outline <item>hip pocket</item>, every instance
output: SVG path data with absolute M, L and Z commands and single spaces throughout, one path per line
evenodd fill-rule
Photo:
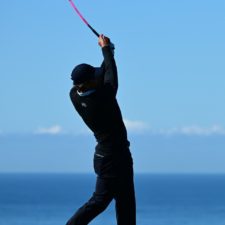
M 96 153 L 95 152 L 94 159 L 94 170 L 97 175 L 101 177 L 114 177 L 115 175 L 114 161 L 112 155 L 104 155 L 106 156 Z
M 95 153 L 94 156 L 93 164 L 94 166 L 94 170 L 97 175 L 99 175 L 101 170 L 102 165 L 104 157 L 105 156 Z

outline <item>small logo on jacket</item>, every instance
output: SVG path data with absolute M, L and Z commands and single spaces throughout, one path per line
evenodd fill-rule
M 85 107 L 86 109 L 87 105 L 87 104 L 83 102 L 81 103 L 82 107 Z

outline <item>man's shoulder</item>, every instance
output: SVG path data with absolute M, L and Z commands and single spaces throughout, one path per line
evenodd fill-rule
M 77 97 L 77 90 L 74 85 L 70 90 L 69 95 L 71 100 L 74 101 Z
M 76 94 L 77 90 L 75 86 L 73 86 L 70 90 L 69 94 L 71 95 Z

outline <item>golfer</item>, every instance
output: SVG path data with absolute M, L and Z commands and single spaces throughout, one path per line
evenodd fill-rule
M 94 155 L 94 169 L 97 176 L 95 190 L 91 198 L 80 208 L 76 212 L 68 221 L 66 225 L 87 225 L 93 219 L 107 208 L 107 207 L 114 198 L 115 202 L 116 216 L 118 225 L 136 225 L 136 214 L 135 195 L 133 179 L 133 162 L 129 147 L 130 143 L 127 139 L 127 133 L 116 97 L 118 86 L 117 68 L 115 63 L 112 45 L 109 38 L 105 37 L 104 35 L 100 35 L 98 41 L 102 51 L 104 59 L 101 67 L 96 68 L 87 64 L 81 64 L 75 67 L 72 72 L 71 77 L 73 81 L 73 86 L 70 92 L 70 98 L 76 110 L 83 120 L 93 133 L 97 142 Z

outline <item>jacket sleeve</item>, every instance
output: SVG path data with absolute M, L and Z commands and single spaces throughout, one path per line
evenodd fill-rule
M 102 48 L 103 58 L 104 56 L 104 72 L 105 70 L 104 79 L 104 84 L 110 84 L 113 88 L 116 94 L 118 87 L 118 77 L 116 63 L 113 55 L 111 50 L 109 46 L 106 46 Z M 102 65 L 103 67 L 103 64 Z

